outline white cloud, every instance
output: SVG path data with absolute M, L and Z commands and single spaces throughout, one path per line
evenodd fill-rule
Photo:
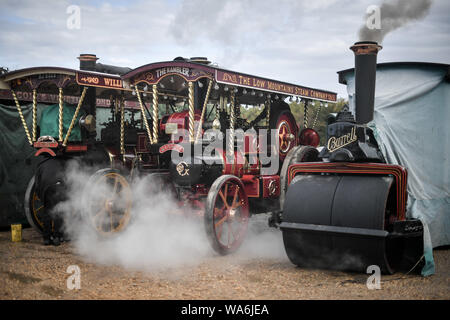
M 77 56 L 81 53 L 96 53 L 102 63 L 134 67 L 152 62 L 170 60 L 177 56 L 204 56 L 224 67 L 252 74 L 334 91 L 345 96 L 345 86 L 338 84 L 336 72 L 353 66 L 353 53 L 347 48 L 355 41 L 367 7 L 380 1 L 366 0 L 357 2 L 349 0 L 292 1 L 288 0 L 209 1 L 191 0 L 167 1 L 160 0 L 146 1 L 70 1 L 1 1 L 0 6 L 0 19 L 2 26 L 0 33 L 0 64 L 12 68 L 20 68 L 39 65 L 52 65 L 76 68 L 78 64 Z M 445 0 L 435 0 L 429 14 L 424 20 L 397 30 L 386 37 L 383 44 L 384 48 L 379 55 L 379 61 L 429 61 L 450 63 L 450 3 Z M 81 30 L 66 29 L 66 8 L 73 3 L 81 8 Z

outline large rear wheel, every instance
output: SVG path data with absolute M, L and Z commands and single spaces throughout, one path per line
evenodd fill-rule
M 224 175 L 215 180 L 209 191 L 206 202 L 206 208 L 204 218 L 205 227 L 209 241 L 214 250 L 220 254 L 225 255 L 234 252 L 239 248 L 243 241 L 247 232 L 249 216 L 249 203 L 243 186 L 241 182 L 236 176 L 230 175 Z
M 40 233 L 43 233 L 43 228 L 42 215 L 45 214 L 44 206 L 43 201 L 41 201 L 36 192 L 35 187 L 35 175 L 30 180 L 27 187 L 24 200 L 24 204 L 25 214 L 28 222 L 34 229 Z

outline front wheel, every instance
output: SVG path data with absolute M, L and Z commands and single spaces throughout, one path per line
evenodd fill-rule
M 280 173 L 280 183 L 281 187 L 280 198 L 279 197 L 280 203 L 280 209 L 282 210 L 284 205 L 285 197 L 287 191 L 288 185 L 288 172 L 289 166 L 296 163 L 309 162 L 314 162 L 319 161 L 318 157 L 319 153 L 317 149 L 311 146 L 297 146 L 291 149 L 284 161 Z
M 204 218 L 204 222 L 207 235 L 211 245 L 215 251 L 222 255 L 226 255 L 235 251 L 239 248 L 243 241 L 247 232 L 249 216 L 249 203 L 243 186 L 241 182 L 236 176 L 230 175 L 224 175 L 215 180 L 209 191 L 206 202 L 206 208 Z
M 83 199 L 85 207 L 83 211 L 83 216 L 94 229 L 98 233 L 104 236 L 112 235 L 122 230 L 128 225 L 131 216 L 132 198 L 132 194 L 130 186 L 126 178 L 116 170 L 107 168 L 97 171 L 89 180 L 84 193 Z

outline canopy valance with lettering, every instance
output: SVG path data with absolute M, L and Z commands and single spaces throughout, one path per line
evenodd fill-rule
M 270 92 L 282 95 L 295 96 L 328 102 L 335 102 L 337 98 L 337 94 L 329 91 L 301 86 L 284 82 L 254 76 L 218 68 L 214 66 L 185 61 L 170 61 L 150 64 L 137 68 L 122 76 L 123 80 L 131 85 L 134 85 L 143 82 L 149 84 L 157 84 L 164 78 L 168 76 L 175 75 L 179 76 L 188 81 L 196 81 L 202 78 L 210 78 L 221 84 L 245 88 Z

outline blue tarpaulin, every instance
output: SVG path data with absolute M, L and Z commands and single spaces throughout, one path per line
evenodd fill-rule
M 450 119 L 450 96 L 449 65 L 426 63 L 386 63 L 377 65 L 374 120 L 368 125 L 374 129 L 376 138 L 384 155 L 389 163 L 402 165 L 408 169 L 408 194 L 407 213 L 408 217 L 419 218 L 427 227 L 425 231 L 429 230 L 429 237 L 425 236 L 425 257 L 428 263 L 432 262 L 431 248 L 450 244 L 450 186 L 449 171 L 450 163 L 449 159 L 450 133 L 449 127 Z M 354 74 L 353 69 L 340 72 L 341 82 L 346 83 L 349 96 L 350 110 L 354 111 Z M 434 265 L 428 264 L 428 271 L 424 270 L 423 273 L 433 273 Z

